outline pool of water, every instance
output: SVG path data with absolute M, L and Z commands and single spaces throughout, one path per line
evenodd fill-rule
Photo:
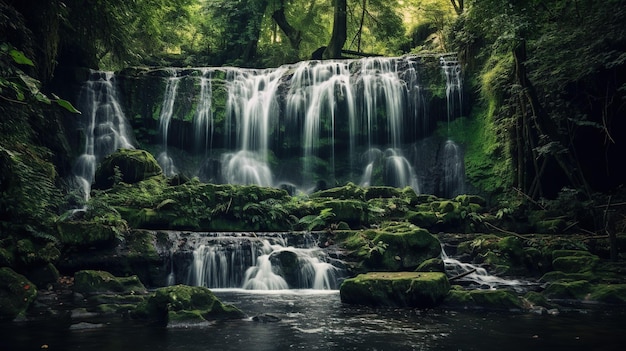
M 239 290 L 215 290 L 222 301 L 236 305 L 247 314 L 249 318 L 196 325 L 183 325 L 165 328 L 145 325 L 134 321 L 116 319 L 104 320 L 84 319 L 90 328 L 75 328 L 82 318 L 75 318 L 66 322 L 48 321 L 0 324 L 0 351 L 35 350 L 149 350 L 153 351 L 164 350 L 256 350 L 492 350 L 622 350 L 626 341 L 626 312 L 622 309 L 594 306 L 565 310 L 556 315 L 540 315 L 531 313 L 433 309 L 427 310 L 360 307 L 342 304 L 337 291 L 312 291 L 302 290 L 261 293 Z M 281 320 L 268 322 L 255 321 L 252 317 L 270 315 Z

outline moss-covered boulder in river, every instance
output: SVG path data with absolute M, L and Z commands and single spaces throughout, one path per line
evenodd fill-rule
M 119 293 L 145 293 L 146 289 L 137 276 L 123 277 L 114 277 L 111 273 L 104 271 L 85 270 L 74 273 L 74 291 L 83 294 L 88 294 L 112 292 Z
M 33 301 L 37 295 L 37 289 L 27 278 L 7 267 L 2 267 L 0 270 L 0 321 L 5 320 L 12 320 L 23 314 Z
M 371 270 L 386 271 L 415 270 L 423 261 L 440 256 L 441 248 L 439 241 L 426 230 L 405 222 L 385 222 L 378 228 L 359 231 L 338 231 L 335 235 L 336 242 L 349 251 L 349 256 L 360 263 L 366 269 Z
M 203 287 L 179 285 L 156 289 L 154 294 L 146 301 L 140 304 L 132 315 L 136 318 L 149 320 L 158 324 L 166 325 L 177 324 L 192 324 L 205 322 L 209 320 L 243 318 L 244 314 L 240 310 L 233 306 L 222 303 L 208 288 Z
M 433 307 L 440 303 L 451 288 L 445 273 L 407 272 L 371 272 L 347 279 L 341 284 L 340 293 L 342 302 L 353 304 L 379 306 L 416 307 L 421 308 Z

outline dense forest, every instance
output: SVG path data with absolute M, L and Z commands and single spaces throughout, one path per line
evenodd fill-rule
M 578 230 L 588 234 L 614 236 L 626 231 L 625 201 L 626 107 L 626 0 L 557 0 L 181 0 L 0 0 L 0 266 L 25 267 L 42 262 L 54 262 L 59 256 L 54 224 L 67 209 L 72 196 L 68 179 L 78 151 L 71 147 L 77 133 L 74 124 L 79 112 L 72 103 L 77 79 L 74 68 L 117 70 L 129 67 L 200 67 L 204 66 L 269 67 L 306 60 L 454 53 L 462 64 L 467 99 L 465 115 L 450 122 L 450 132 L 465 148 L 465 174 L 474 191 L 488 199 L 491 210 L 500 218 L 526 220 L 531 211 L 543 211 L 543 218 L 568 217 L 566 230 Z

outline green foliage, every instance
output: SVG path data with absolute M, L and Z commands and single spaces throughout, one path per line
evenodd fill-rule
M 70 112 L 80 114 L 80 113 L 69 101 L 64 100 L 53 94 L 52 100 L 40 91 L 40 82 L 26 73 L 17 65 L 34 66 L 33 61 L 28 58 L 24 53 L 16 49 L 11 44 L 3 43 L 0 46 L 0 65 L 2 69 L 0 73 L 0 96 L 3 100 L 15 103 L 24 104 L 34 103 L 34 101 L 47 104 L 53 102 Z

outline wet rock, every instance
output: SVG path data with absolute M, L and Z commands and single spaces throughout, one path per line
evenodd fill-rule
M 344 281 L 340 289 L 340 294 L 342 302 L 353 304 L 379 306 L 392 306 L 426 308 L 438 305 L 448 293 L 450 286 L 445 273 L 407 272 L 370 272 Z
M 523 308 L 523 304 L 519 297 L 514 292 L 506 290 L 466 290 L 456 285 L 445 298 L 444 305 L 449 307 L 458 308 L 469 308 L 495 310 L 519 310 Z
M 0 270 L 0 321 L 5 320 L 13 320 L 20 316 L 22 317 L 37 295 L 37 290 L 34 284 L 30 282 L 27 278 L 7 267 L 2 267 Z
M 91 294 L 111 292 L 133 294 L 141 294 L 146 293 L 146 289 L 137 276 L 123 277 L 114 277 L 111 273 L 103 271 L 84 270 L 75 273 L 74 278 L 74 292 L 82 294 Z
M 95 173 L 95 181 L 93 187 L 99 189 L 106 189 L 112 186 L 117 176 L 122 183 L 133 184 L 151 177 L 162 174 L 162 171 L 156 159 L 151 154 L 144 150 L 120 149 L 108 156 L 102 161 Z
M 161 325 L 169 325 L 195 323 L 200 323 L 215 319 L 224 319 L 243 318 L 244 314 L 240 310 L 233 306 L 224 304 L 207 288 L 194 286 L 176 285 L 157 289 L 153 295 L 144 302 L 140 304 L 132 314 L 134 318 L 149 320 Z

